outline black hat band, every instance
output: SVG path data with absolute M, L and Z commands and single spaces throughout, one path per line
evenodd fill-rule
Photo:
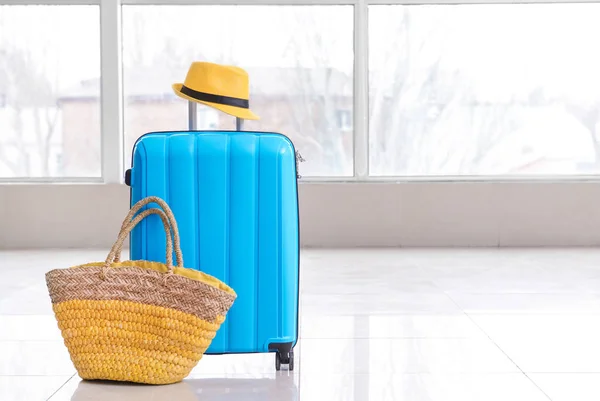
M 196 100 L 225 105 L 242 108 L 249 109 L 249 101 L 245 99 L 236 98 L 232 97 L 217 95 L 196 91 L 183 85 L 180 92 Z

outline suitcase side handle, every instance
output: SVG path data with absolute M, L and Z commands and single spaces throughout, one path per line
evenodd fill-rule
M 131 187 L 131 183 L 132 171 L 131 169 L 127 169 L 125 172 L 125 174 L 124 181 L 127 186 Z

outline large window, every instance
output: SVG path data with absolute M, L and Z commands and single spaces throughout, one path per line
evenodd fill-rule
M 353 133 L 351 119 L 353 108 L 353 8 L 348 6 L 123 6 L 123 15 L 125 118 L 125 150 L 128 164 L 134 140 L 148 131 L 187 129 L 187 102 L 173 94 L 171 83 L 183 82 L 190 63 L 195 60 L 210 61 L 243 67 L 249 74 L 251 86 L 251 107 L 260 117 L 260 121 L 246 121 L 243 129 L 279 132 L 289 136 L 306 161 L 302 166 L 303 176 L 351 176 L 353 171 Z M 199 106 L 198 129 L 235 129 L 234 118 L 203 106 Z
M 99 86 L 95 81 L 100 75 L 100 31 L 98 6 L 44 5 L 0 5 L 0 178 L 101 177 L 101 170 Z
M 600 4 L 471 4 L 467 5 L 395 6 L 371 6 L 369 10 L 370 102 L 370 173 L 376 176 L 552 175 L 600 174 L 600 52 L 596 51 L 600 35 Z
M 187 130 L 187 102 L 174 94 L 170 85 L 183 81 L 192 61 L 207 61 L 243 67 L 250 75 L 250 106 L 262 119 L 246 122 L 243 129 L 280 132 L 290 137 L 306 162 L 299 165 L 303 180 L 386 180 L 424 178 L 575 177 L 600 174 L 600 53 L 596 51 L 600 33 L 600 3 L 585 3 L 477 4 L 401 4 L 402 0 L 349 0 L 345 5 L 336 0 L 240 0 L 237 5 L 201 0 L 125 0 L 28 0 L 25 6 L 14 0 L 0 0 L 0 180 L 88 180 L 121 181 L 136 139 L 150 131 Z M 234 118 L 199 104 L 197 118 L 200 129 L 234 129 Z

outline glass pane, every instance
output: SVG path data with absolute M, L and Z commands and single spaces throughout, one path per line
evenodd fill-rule
M 248 72 L 250 79 L 250 108 L 262 118 L 257 121 L 245 120 L 244 130 L 274 131 L 287 135 L 306 161 L 299 166 L 302 176 L 352 176 L 353 54 L 353 10 L 351 6 L 123 6 L 125 121 L 125 164 L 130 165 L 132 147 L 139 136 L 147 132 L 166 130 L 186 130 L 188 126 L 188 102 L 174 95 L 171 84 L 183 82 L 192 61 L 205 61 L 239 66 Z M 235 119 L 229 115 L 198 105 L 198 129 L 235 129 Z
M 600 172 L 600 52 L 596 51 L 600 30 L 600 4 L 488 4 L 484 5 L 372 6 L 369 11 L 370 121 L 370 169 L 372 175 L 417 176 L 518 175 L 557 175 L 596 174 Z
M 100 61 L 99 6 L 24 6 L 6 5 L 0 8 L 0 178 L 39 177 L 101 177 L 100 128 Z

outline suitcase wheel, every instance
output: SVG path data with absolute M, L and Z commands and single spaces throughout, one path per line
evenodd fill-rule
M 294 367 L 294 355 L 293 351 L 290 351 L 287 356 L 283 356 L 279 351 L 275 353 L 275 366 L 277 371 L 281 371 L 281 363 L 286 364 L 288 365 L 288 369 L 289 371 L 293 371 Z

